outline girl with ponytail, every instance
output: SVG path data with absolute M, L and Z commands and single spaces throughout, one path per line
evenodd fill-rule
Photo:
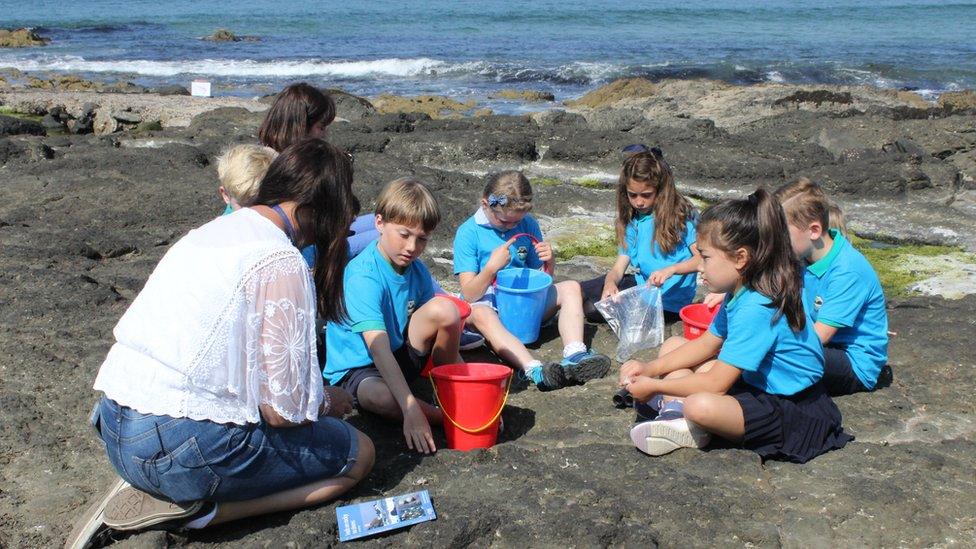
M 724 302 L 707 332 L 648 363 L 630 361 L 621 368 L 620 382 L 635 398 L 660 412 L 656 419 L 635 425 L 630 438 L 639 449 L 651 455 L 661 455 L 681 447 L 704 447 L 713 434 L 757 452 L 762 458 L 804 462 L 830 450 L 843 447 L 852 438 L 843 431 L 840 412 L 823 388 L 824 355 L 820 342 L 803 309 L 801 267 L 791 247 L 785 216 L 779 202 L 762 188 L 745 198 L 721 202 L 705 210 L 698 226 L 698 246 L 703 260 L 699 270 L 711 292 L 727 292 L 731 297 Z

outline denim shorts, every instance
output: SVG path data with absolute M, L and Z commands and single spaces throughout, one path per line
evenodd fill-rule
M 345 474 L 355 463 L 359 449 L 355 430 L 346 422 L 330 417 L 322 417 L 316 422 L 290 428 L 273 428 L 264 423 L 243 425 L 225 424 L 141 413 L 103 397 L 93 410 L 91 422 L 103 441 L 110 461 L 120 476 L 135 487 L 157 497 L 179 503 L 202 500 L 219 502 L 248 500 Z

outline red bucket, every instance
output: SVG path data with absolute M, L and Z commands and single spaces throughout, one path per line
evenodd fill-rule
M 683 307 L 679 312 L 680 319 L 682 320 L 684 329 L 684 337 L 689 340 L 698 338 L 707 330 L 712 320 L 718 311 L 718 306 L 711 310 L 704 303 L 695 303 Z
M 451 300 L 457 308 L 460 318 L 460 326 L 463 331 L 464 323 L 471 313 L 471 305 L 464 300 L 454 296 L 446 294 L 435 294 L 435 297 L 445 298 Z M 430 370 L 434 367 L 433 360 L 433 356 L 432 353 L 420 374 L 421 376 L 426 378 L 430 376 Z
M 445 417 L 444 427 L 448 448 L 459 450 L 467 450 L 492 447 L 497 440 L 499 420 L 508 397 L 512 372 L 509 367 L 497 364 L 477 363 L 461 363 L 434 367 L 431 371 L 431 380 L 435 398 Z

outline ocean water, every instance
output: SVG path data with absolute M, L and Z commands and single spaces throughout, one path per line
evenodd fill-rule
M 272 92 L 289 82 L 303 80 L 364 95 L 437 93 L 484 101 L 495 89 L 514 88 L 552 91 L 559 100 L 575 97 L 598 85 L 623 76 L 668 77 L 711 77 L 735 83 L 779 82 L 864 84 L 917 90 L 930 97 L 949 89 L 976 88 L 976 1 L 951 3 L 917 0 L 824 0 L 813 4 L 782 0 L 713 2 L 696 0 L 639 2 L 574 0 L 519 2 L 450 0 L 341 2 L 321 0 L 297 0 L 287 3 L 250 0 L 0 0 L 0 27 L 32 26 L 53 41 L 48 47 L 0 51 L 0 65 L 33 73 L 66 72 L 103 80 L 126 80 L 145 85 L 182 83 L 201 77 L 213 81 L 217 94 L 244 96 Z M 199 40 L 219 27 L 261 38 L 256 42 L 216 43 Z M 495 101 L 490 105 L 505 112 L 522 108 L 518 103 Z

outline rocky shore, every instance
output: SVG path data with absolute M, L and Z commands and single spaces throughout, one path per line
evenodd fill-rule
M 707 80 L 617 82 L 566 105 L 533 94 L 512 98 L 533 103 L 539 112 L 523 116 L 490 115 L 477 105 L 448 98 L 362 98 L 338 93 L 339 117 L 328 137 L 355 154 L 356 192 L 368 209 L 383 183 L 409 172 L 431 185 L 445 215 L 424 260 L 449 287 L 453 230 L 473 211 L 487 171 L 523 168 L 534 180 L 537 217 L 560 251 L 560 276 L 582 278 L 600 273 L 612 253 L 613 186 L 623 145 L 637 142 L 662 146 L 682 189 L 704 203 L 804 175 L 822 182 L 845 210 L 849 225 L 877 255 L 876 268 L 888 274 L 890 303 L 892 384 L 873 393 L 837 399 L 855 443 L 803 466 L 759 462 L 752 453 L 726 447 L 649 459 L 630 447 L 626 432 L 634 417 L 611 407 L 612 379 L 546 394 L 518 386 L 505 412 L 505 433 L 495 449 L 465 453 L 442 451 L 426 459 L 407 453 L 398 430 L 355 416 L 352 421 L 376 439 L 379 459 L 371 477 L 348 496 L 355 501 L 422 488 L 431 490 L 439 520 L 366 543 L 370 545 L 477 546 L 972 546 L 976 541 L 974 469 L 976 465 L 976 362 L 970 349 L 976 296 L 953 299 L 918 295 L 918 291 L 958 297 L 976 292 L 976 118 L 970 91 L 929 102 L 912 93 L 878 89 L 768 85 L 737 87 Z M 111 478 L 111 469 L 84 420 L 96 397 L 90 384 L 112 340 L 111 329 L 170 244 L 220 211 L 213 157 L 230 144 L 253 141 L 268 101 L 217 98 L 30 88 L 23 77 L 7 75 L 14 85 L 0 86 L 0 389 L 0 547 L 47 546 L 61 544 L 75 518 Z M 125 547 L 155 547 L 167 545 L 336 546 L 335 504 L 184 536 L 149 532 L 125 540 Z M 605 326 L 587 329 L 599 349 L 611 350 L 616 340 Z M 546 359 L 558 354 L 556 333 L 545 331 L 538 351 Z M 467 357 L 494 360 L 483 353 Z

